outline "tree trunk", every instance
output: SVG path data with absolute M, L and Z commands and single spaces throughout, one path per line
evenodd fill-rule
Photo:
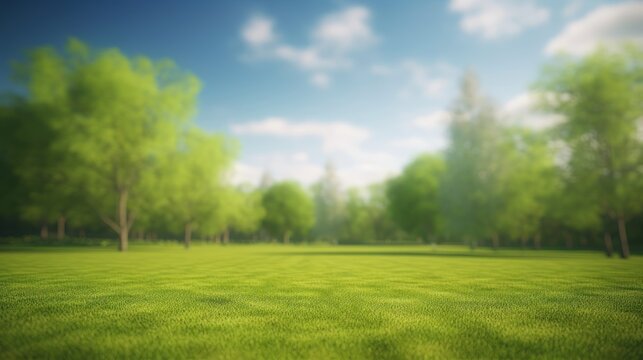
M 80 237 L 84 239 L 85 237 L 86 239 L 86 233 L 84 229 L 81 229 L 80 232 Z
M 128 247 L 128 237 L 129 231 L 127 211 L 128 194 L 128 190 L 121 190 L 119 193 L 119 202 L 118 206 L 119 220 L 119 251 L 127 251 Z
M 613 251 L 613 244 L 611 234 L 607 231 L 605 231 L 604 236 L 604 240 L 606 256 L 608 257 L 612 257 Z
M 65 227 L 66 219 L 63 215 L 59 216 L 57 223 L 57 239 L 59 240 L 63 240 L 65 236 Z
M 41 225 L 40 236 L 40 238 L 44 240 L 48 239 L 48 226 L 47 224 L 43 222 Z
M 186 249 L 190 248 L 191 244 L 192 232 L 192 224 L 189 222 L 185 224 L 184 231 L 184 244 Z
M 494 233 L 491 238 L 492 238 L 492 244 L 493 250 L 498 250 L 499 248 L 499 238 L 498 234 Z
M 290 237 L 291 235 L 290 236 L 290 231 L 286 231 L 284 234 L 284 239 L 283 237 L 284 243 L 285 244 L 289 244 Z
M 541 249 L 541 234 L 539 233 L 537 233 L 534 238 L 534 245 L 535 249 Z
M 572 249 L 573 247 L 573 240 L 571 235 L 570 234 L 566 234 L 565 236 L 566 244 L 566 248 L 568 249 Z
M 226 228 L 224 231 L 223 236 L 223 241 L 226 245 L 229 244 L 229 229 Z
M 621 247 L 621 256 L 624 260 L 628 258 L 630 254 L 628 241 L 627 236 L 625 221 L 624 217 L 621 215 L 618 219 L 618 228 Z
M 526 236 L 522 236 L 520 242 L 521 240 L 521 245 L 522 249 L 526 249 L 527 245 L 528 239 Z

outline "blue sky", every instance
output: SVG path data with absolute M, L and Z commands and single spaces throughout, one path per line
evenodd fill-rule
M 327 160 L 333 162 L 345 186 L 369 184 L 396 173 L 415 155 L 424 151 L 438 151 L 448 144 L 444 133 L 449 119 L 446 111 L 456 93 L 459 76 L 468 68 L 476 71 L 487 94 L 493 98 L 505 119 L 539 129 L 556 122 L 554 118 L 531 112 L 529 89 L 543 63 L 559 50 L 582 56 L 600 42 L 615 43 L 625 38 L 643 44 L 643 1 L 537 0 L 361 1 L 330 1 L 57 1 L 34 1 L 6 2 L 0 17 L 0 60 L 4 64 L 0 73 L 0 89 L 11 90 L 9 61 L 20 58 L 26 49 L 43 44 L 62 45 L 70 35 L 77 37 L 97 48 L 118 47 L 130 55 L 144 54 L 152 58 L 171 58 L 204 81 L 196 122 L 205 129 L 227 133 L 239 139 L 243 149 L 234 171 L 234 181 L 256 183 L 266 170 L 276 179 L 293 178 L 308 184 L 319 177 Z

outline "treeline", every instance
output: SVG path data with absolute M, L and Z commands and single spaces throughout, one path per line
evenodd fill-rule
M 511 125 L 482 93 L 473 74 L 467 74 L 451 108 L 450 145 L 441 155 L 420 155 L 398 176 L 365 189 L 343 190 L 330 164 L 323 177 L 308 190 L 291 181 L 272 183 L 267 176 L 259 187 L 233 186 L 229 181 L 231 168 L 238 151 L 238 144 L 223 135 L 206 133 L 191 122 L 201 85 L 195 76 L 176 67 L 171 61 L 153 61 L 145 57 L 127 57 L 117 49 L 94 50 L 78 40 L 70 40 L 63 52 L 47 47 L 31 50 L 25 59 L 14 64 L 14 77 L 24 92 L 4 97 L 0 109 L 0 182 L 3 190 L 0 205 L 3 227 L 18 234 L 40 228 L 40 236 L 46 238 L 53 224 L 61 240 L 71 227 L 77 236 L 103 236 L 107 228 L 118 236 L 120 250 L 127 250 L 129 236 L 150 240 L 180 236 L 188 247 L 194 234 L 207 241 L 318 241 L 350 243 L 384 241 L 465 242 L 473 247 L 519 245 L 523 247 L 601 245 L 610 257 L 617 248 L 623 257 L 629 256 L 628 225 L 640 230 L 643 217 L 643 52 L 634 46 L 624 46 L 617 51 L 598 50 L 584 59 L 559 57 L 546 66 L 533 90 L 540 95 L 540 111 L 558 115 L 562 122 L 544 132 Z

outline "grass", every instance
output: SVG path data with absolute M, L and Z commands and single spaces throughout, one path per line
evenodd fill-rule
M 0 359 L 23 358 L 247 358 L 409 358 L 586 358 L 643 359 L 643 258 L 636 256 L 629 260 L 607 259 L 601 253 L 509 250 L 494 252 L 482 249 L 472 252 L 463 248 L 393 247 L 218 246 L 198 245 L 187 251 L 175 245 L 134 245 L 128 254 L 97 248 L 0 248 Z

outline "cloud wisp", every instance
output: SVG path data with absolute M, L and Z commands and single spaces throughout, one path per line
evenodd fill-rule
M 600 44 L 611 47 L 627 41 L 643 46 L 643 2 L 637 1 L 630 1 L 622 3 L 600 6 L 583 17 L 570 23 L 555 37 L 546 45 L 544 52 L 548 55 L 553 55 L 559 53 L 566 53 L 577 56 L 585 55 L 591 52 Z
M 285 41 L 276 33 L 274 20 L 264 15 L 255 15 L 250 18 L 241 29 L 241 37 L 247 47 L 249 57 L 257 61 L 268 60 L 285 62 L 307 73 L 311 84 L 320 88 L 327 88 L 331 83 L 330 72 L 345 68 L 351 67 L 353 63 L 353 55 L 359 51 L 368 48 L 377 42 L 377 38 L 370 24 L 371 14 L 368 8 L 361 6 L 350 6 L 340 11 L 323 16 L 312 30 L 308 44 L 301 46 L 293 45 Z
M 548 21 L 550 17 L 550 13 L 548 9 L 538 5 L 535 1 L 529 0 L 523 0 L 519 1 L 511 0 L 451 0 L 449 4 L 449 9 L 454 12 L 461 14 L 460 27 L 464 32 L 481 37 L 486 40 L 491 40 L 514 36 L 526 30 L 526 29 L 540 25 Z

